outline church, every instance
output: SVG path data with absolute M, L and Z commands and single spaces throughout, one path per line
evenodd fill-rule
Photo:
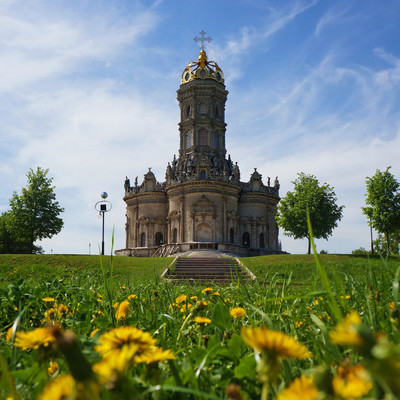
M 226 129 L 225 116 L 225 108 L 228 92 L 225 86 L 223 72 L 215 61 L 208 60 L 204 47 L 204 41 L 210 41 L 201 31 L 201 38 L 194 38 L 202 43 L 198 60 L 189 62 L 181 76 L 181 83 L 177 93 L 180 110 L 179 135 L 179 153 L 167 164 L 164 182 L 158 182 L 150 167 L 141 184 L 136 177 L 133 187 L 127 177 L 124 184 L 126 209 L 126 248 L 116 251 L 116 255 L 135 256 L 167 256 L 192 250 L 216 250 L 240 256 L 250 256 L 280 253 L 281 247 L 278 238 L 278 227 L 275 220 L 279 198 L 279 181 L 276 177 L 272 184 L 269 177 L 265 185 L 260 174 L 255 167 L 248 182 L 241 181 L 240 170 L 237 162 L 233 162 L 227 152 L 225 142 Z

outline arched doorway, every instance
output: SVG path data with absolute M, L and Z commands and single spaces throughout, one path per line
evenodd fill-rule
M 155 245 L 158 246 L 162 245 L 163 243 L 163 236 L 161 232 L 157 232 L 155 235 Z
M 146 245 L 146 236 L 144 232 L 143 231 L 140 235 L 140 247 L 145 247 Z
M 249 232 L 244 232 L 242 236 L 242 245 L 246 247 L 250 247 L 250 236 Z
M 230 243 L 234 243 L 234 230 L 232 227 L 230 230 Z
M 265 243 L 264 234 L 262 233 L 260 233 L 259 238 L 259 246 L 260 248 L 264 248 L 265 247 Z
M 172 243 L 177 243 L 177 228 L 175 228 L 173 229 L 172 238 Z

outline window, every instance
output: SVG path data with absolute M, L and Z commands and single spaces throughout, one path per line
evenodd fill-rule
M 218 132 L 214 131 L 213 134 L 213 144 L 215 147 L 219 147 L 219 137 Z
M 146 236 L 144 232 L 140 234 L 140 247 L 145 247 L 146 245 Z
M 190 117 L 191 113 L 191 106 L 189 105 L 186 106 L 186 112 L 185 110 L 186 117 Z
M 218 118 L 220 115 L 219 108 L 218 104 L 215 109 L 215 116 Z
M 208 113 L 208 105 L 205 103 L 201 103 L 200 105 L 199 112 L 200 110 L 200 114 L 204 115 Z
M 207 131 L 204 129 L 200 129 L 199 134 L 199 145 L 202 146 L 207 146 L 208 144 L 208 138 Z
M 264 248 L 265 246 L 264 234 L 262 233 L 260 233 L 259 238 L 259 246 L 260 248 Z
M 207 178 L 206 173 L 205 169 L 204 171 L 203 169 L 200 173 L 200 180 L 205 180 Z
M 189 131 L 186 134 L 186 148 L 190 148 L 192 145 L 192 133 L 193 132 Z
M 232 227 L 230 230 L 230 243 L 234 243 L 234 230 Z
M 174 227 L 173 232 L 172 237 L 173 235 L 172 241 L 173 243 L 177 243 L 177 229 L 175 228 Z
M 243 232 L 242 239 L 242 245 L 246 247 L 250 247 L 250 236 L 249 232 L 245 232 L 244 234 Z
M 163 244 L 163 236 L 161 232 L 157 232 L 155 236 L 155 243 L 158 247 L 159 246 Z

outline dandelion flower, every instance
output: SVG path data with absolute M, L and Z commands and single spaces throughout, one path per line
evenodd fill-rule
M 126 318 L 129 312 L 130 308 L 130 304 L 128 300 L 121 302 L 120 305 L 119 305 L 115 315 L 116 319 L 119 321 Z
M 187 298 L 187 295 L 183 294 L 179 296 L 178 296 L 175 301 L 176 301 L 177 305 L 178 304 L 185 302 Z
M 368 373 L 363 366 L 359 365 L 354 366 L 349 366 L 345 367 L 343 366 L 338 367 L 338 375 L 333 378 L 332 383 L 333 388 L 335 392 L 339 396 L 344 399 L 356 399 L 360 398 L 364 396 L 370 392 L 373 386 Z
M 99 344 L 94 348 L 98 353 L 104 356 L 117 353 L 125 346 L 129 346 L 133 345 L 138 347 L 137 352 L 140 354 L 151 349 L 155 345 L 156 341 L 148 332 L 144 332 L 137 328 L 129 326 L 123 326 L 112 330 L 103 334 L 99 339 Z
M 206 317 L 197 316 L 194 318 L 194 322 L 198 323 L 199 324 L 204 324 L 209 323 L 207 324 L 211 323 L 211 319 L 210 319 Z
M 99 376 L 102 383 L 104 383 L 111 380 L 115 380 L 118 376 L 123 375 L 134 363 L 134 357 L 139 349 L 139 345 L 131 343 L 129 346 L 123 346 L 117 353 L 111 354 L 104 358 L 99 362 L 93 365 L 93 371 Z
M 100 329 L 95 329 L 90 333 L 89 337 L 92 338 L 93 338 L 96 333 L 99 332 Z
M 358 327 L 362 325 L 362 321 L 360 317 L 357 312 L 352 312 L 345 317 L 343 321 L 336 326 L 329 334 L 331 342 L 335 344 L 346 346 L 360 346 L 363 344 L 363 340 L 358 331 Z
M 51 302 L 55 301 L 55 299 L 51 297 L 46 297 L 42 299 L 42 301 L 47 302 Z
M 66 305 L 62 304 L 58 304 L 56 307 L 58 317 L 61 318 L 66 318 L 68 310 L 68 307 Z
M 311 357 L 311 354 L 304 345 L 300 344 L 295 338 L 287 335 L 279 331 L 270 330 L 265 326 L 261 327 L 249 328 L 242 327 L 241 334 L 245 342 L 251 347 L 262 353 L 266 352 L 267 353 L 275 358 L 294 358 L 303 359 Z
M 310 400 L 318 400 L 318 390 L 313 381 L 313 377 L 302 376 L 301 377 L 294 379 L 289 386 L 277 395 L 277 400 L 301 400 L 305 399 Z
M 55 361 L 50 361 L 49 364 L 49 366 L 47 370 L 48 371 L 48 375 L 51 376 L 59 369 L 59 366 L 57 362 Z
M 134 300 L 138 298 L 135 294 L 132 294 L 128 296 L 128 300 Z
M 200 300 L 198 301 L 197 301 L 196 305 L 198 309 L 202 309 L 206 308 L 209 303 L 209 302 L 201 300 Z
M 17 332 L 15 341 L 13 346 L 19 347 L 23 350 L 33 349 L 37 349 L 40 347 L 47 347 L 55 341 L 55 339 L 51 332 L 48 328 L 38 328 L 34 330 L 27 332 Z
M 39 395 L 38 400 L 62 400 L 67 399 L 71 397 L 74 391 L 75 387 L 75 382 L 71 374 L 64 374 L 66 375 L 61 375 L 50 381 L 44 388 L 41 394 Z
M 6 340 L 10 342 L 12 338 L 12 336 L 13 326 L 11 326 L 7 331 L 5 336 Z
M 246 314 L 246 310 L 240 307 L 236 307 L 231 309 L 230 312 L 231 317 L 235 318 L 235 319 L 239 318 L 243 318 Z
M 208 294 L 214 291 L 213 290 L 213 289 L 208 287 L 208 288 L 203 289 L 202 292 L 204 294 Z
M 135 361 L 138 363 L 144 363 L 148 364 L 158 362 L 169 360 L 176 359 L 175 355 L 168 349 L 166 350 L 162 350 L 164 349 L 158 347 L 154 347 L 151 351 L 147 352 L 140 356 L 136 357 Z

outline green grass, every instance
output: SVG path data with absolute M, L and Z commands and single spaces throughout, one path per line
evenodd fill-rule
M 319 273 L 313 255 L 284 255 L 241 259 L 259 278 L 257 282 L 212 286 L 214 295 L 201 292 L 207 285 L 170 284 L 160 280 L 160 274 L 174 259 L 113 257 L 113 268 L 110 267 L 110 257 L 103 257 L 104 275 L 101 268 L 99 256 L 41 255 L 33 256 L 0 254 L 0 398 L 35 399 L 54 378 L 47 375 L 49 359 L 59 362 L 59 375 L 73 371 L 79 380 L 82 356 L 93 366 L 102 359 L 96 348 L 101 337 L 116 327 L 133 326 L 151 334 L 157 341 L 157 345 L 176 354 L 176 360 L 154 365 L 132 365 L 115 388 L 112 380 L 101 389 L 101 400 L 120 398 L 201 400 L 226 398 L 225 390 L 230 383 L 240 384 L 243 399 L 260 399 L 265 386 L 269 393 L 269 400 L 276 400 L 276 394 L 301 374 L 324 373 L 323 385 L 318 387 L 322 396 L 343 363 L 351 365 L 361 362 L 374 378 L 375 389 L 370 394 L 369 399 L 400 398 L 400 339 L 399 296 L 400 256 L 385 259 L 343 255 L 323 255 Z M 292 358 L 281 361 L 277 367 L 278 380 L 263 384 L 258 379 L 264 357 L 257 357 L 241 336 L 241 326 L 253 327 L 262 325 L 295 338 L 313 354 L 304 360 Z M 7 340 L 5 334 L 13 324 L 18 332 L 29 332 L 46 325 L 50 318 L 54 318 L 64 331 L 74 331 L 83 353 L 55 353 L 46 347 L 24 351 L 13 345 L 14 338 Z M 364 341 L 362 347 L 338 346 L 330 340 L 329 334 L 345 315 L 355 311 L 365 323 L 355 331 Z M 124 319 L 117 318 L 116 307 L 129 299 L 129 311 Z M 231 318 L 230 311 L 234 306 L 246 309 L 246 315 L 238 319 Z M 195 316 L 208 318 L 210 323 L 196 324 Z M 323 272 L 325 268 L 329 277 L 321 284 Z M 59 306 L 65 307 L 65 313 L 58 314 Z M 182 303 L 177 299 L 188 296 Z
M 62 276 L 63 277 L 72 276 L 77 274 L 89 276 L 95 278 L 101 278 L 100 256 L 78 255 L 0 255 L 0 287 L 4 287 L 11 282 L 17 282 L 21 279 L 28 279 L 34 281 L 39 281 L 44 279 L 49 280 Z M 113 257 L 114 275 L 115 279 L 122 284 L 132 283 L 135 284 L 147 283 L 159 277 L 166 267 L 172 262 L 173 258 L 146 258 L 124 257 Z M 101 256 L 103 264 L 106 268 L 110 265 L 111 256 Z

